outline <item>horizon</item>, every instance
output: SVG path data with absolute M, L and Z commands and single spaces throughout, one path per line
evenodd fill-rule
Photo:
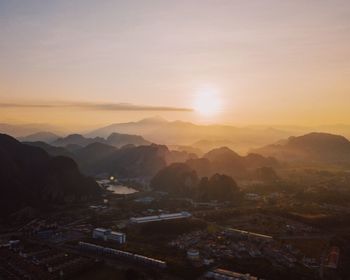
M 8 134 L 19 139 L 23 137 L 34 135 L 38 133 L 53 133 L 62 138 L 75 134 L 82 135 L 86 137 L 98 137 L 107 138 L 108 135 L 103 135 L 99 130 L 103 130 L 114 125 L 118 125 L 141 124 L 145 121 L 158 121 L 163 122 L 170 128 L 172 124 L 180 124 L 184 125 L 189 124 L 204 130 L 207 136 L 198 136 L 196 141 L 187 141 L 181 140 L 186 134 L 187 128 L 184 127 L 183 133 L 178 134 L 177 140 L 179 145 L 192 145 L 197 141 L 202 141 L 207 137 L 210 142 L 223 141 L 229 143 L 231 138 L 230 133 L 236 132 L 238 135 L 252 132 L 257 134 L 255 135 L 257 143 L 260 143 L 258 139 L 263 136 L 260 134 L 266 130 L 266 139 L 261 142 L 260 146 L 266 144 L 270 144 L 292 137 L 296 137 L 306 135 L 312 133 L 322 133 L 342 136 L 350 141 L 350 125 L 346 124 L 336 124 L 326 125 L 322 124 L 313 126 L 289 125 L 262 125 L 257 124 L 245 125 L 238 125 L 215 123 L 199 123 L 174 119 L 176 120 L 170 120 L 158 115 L 152 115 L 148 117 L 122 122 L 116 122 L 97 125 L 85 126 L 79 126 L 75 127 L 55 125 L 48 123 L 0 123 L 0 125 L 4 125 L 2 133 Z M 144 131 L 136 129 L 126 133 L 122 127 L 121 130 L 115 129 L 111 130 L 110 134 L 115 133 L 135 135 L 139 135 L 144 137 L 154 143 L 169 145 L 174 145 L 176 144 L 165 140 L 157 140 L 159 136 L 152 136 L 148 130 Z M 236 142 L 238 151 L 244 154 L 249 153 L 251 149 L 260 145 L 245 146 L 241 149 L 242 142 Z M 222 127 L 226 132 L 223 134 L 218 134 L 217 138 L 211 129 L 217 127 Z M 23 132 L 23 128 L 27 128 L 27 132 Z M 255 136 L 247 136 L 247 140 Z M 10 126 L 10 130 L 6 128 L 7 124 Z M 276 135 L 272 136 L 275 131 Z M 157 126 L 154 131 L 157 131 Z
M 140 117 L 116 119 L 115 121 L 109 121 L 88 125 L 76 124 L 66 126 L 70 129 L 80 129 L 88 127 L 97 128 L 108 126 L 115 124 L 119 124 L 136 123 L 144 121 L 144 120 L 161 119 L 168 123 L 180 122 L 183 123 L 189 123 L 200 126 L 227 126 L 239 128 L 283 128 L 281 127 L 290 128 L 315 129 L 326 127 L 350 127 L 350 123 L 331 123 L 327 124 L 321 123 L 312 124 L 306 125 L 308 124 L 303 125 L 295 123 L 288 124 L 278 123 L 246 123 L 224 122 L 220 122 L 201 120 L 194 121 L 177 118 L 172 118 L 174 119 L 164 117 L 161 115 L 149 114 L 151 115 L 145 115 Z M 54 123 L 39 121 L 27 122 L 29 121 L 21 120 L 5 119 L 4 121 L 0 122 L 0 124 L 11 125 L 16 126 L 45 125 L 49 125 L 55 127 L 63 127 L 66 125 L 63 123 Z

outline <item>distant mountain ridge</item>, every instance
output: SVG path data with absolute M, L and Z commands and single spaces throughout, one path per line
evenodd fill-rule
M 133 145 L 137 146 L 144 145 L 148 145 L 152 143 L 148 141 L 141 136 L 137 135 L 123 134 L 114 132 L 109 135 L 106 139 L 102 137 L 98 137 L 90 138 L 84 136 L 80 134 L 72 134 L 62 138 L 59 138 L 51 143 L 52 145 L 57 146 L 64 147 L 70 145 L 77 145 L 83 147 L 87 146 L 94 143 L 99 143 L 113 146 L 119 148 L 126 145 Z
M 191 146 L 199 149 L 204 153 L 222 146 L 226 146 L 240 153 L 246 153 L 250 151 L 276 142 L 281 139 L 286 139 L 293 134 L 297 136 L 316 131 L 338 134 L 350 137 L 350 125 L 328 125 L 311 127 L 294 125 L 266 126 L 251 125 L 244 127 L 237 127 L 230 125 L 213 124 L 205 125 L 182 121 L 168 121 L 161 117 L 152 117 L 137 121 L 121 123 L 115 123 L 92 130 L 88 133 L 84 127 L 84 132 L 78 132 L 86 138 L 90 138 L 101 137 L 106 139 L 110 134 L 115 133 L 135 135 L 141 136 L 151 143 L 164 144 L 168 146 Z M 62 135 L 67 135 L 67 129 L 46 124 L 10 124 L 2 123 L 0 126 L 0 132 L 11 135 L 15 137 L 24 137 L 31 134 L 43 131 L 49 131 L 55 134 Z M 44 137 L 35 139 L 20 139 L 23 141 L 42 141 L 51 144 L 52 141 L 47 141 Z
M 50 143 L 61 137 L 56 134 L 51 132 L 42 131 L 44 132 L 39 132 L 35 133 L 22 137 L 18 137 L 17 139 L 22 142 L 35 142 L 39 141 L 43 142 Z
M 87 137 L 106 137 L 114 132 L 140 135 L 152 142 L 168 145 L 189 145 L 202 150 L 205 152 L 216 147 L 227 146 L 241 152 L 245 152 L 253 147 L 258 147 L 264 144 L 268 144 L 290 135 L 288 132 L 282 130 L 250 127 L 245 127 L 241 128 L 227 125 L 218 125 L 214 124 L 208 125 L 202 125 L 181 121 L 168 121 L 162 118 L 157 117 L 140 120 L 136 122 L 120 123 L 116 123 L 92 131 L 86 134 Z M 198 146 L 192 144 L 198 142 Z M 206 139 L 204 144 L 203 139 Z
M 350 141 L 343 136 L 326 133 L 317 133 L 316 132 L 296 137 L 290 137 L 286 140 L 254 150 L 254 152 L 267 156 L 272 156 L 280 160 L 287 161 L 297 161 L 333 163 L 350 163 Z
M 63 133 L 63 129 L 59 127 L 53 125 L 45 124 L 18 124 L 0 123 L 0 133 L 10 135 L 13 137 L 24 137 L 32 134 L 39 133 L 44 131 L 49 132 L 56 134 L 61 134 Z
M 103 144 L 106 140 L 104 138 L 100 137 L 91 138 L 87 138 L 80 134 L 71 134 L 67 136 L 59 138 L 53 142 L 51 144 L 54 146 L 60 146 L 62 147 L 70 145 L 78 145 L 83 147 L 96 142 L 103 142 Z

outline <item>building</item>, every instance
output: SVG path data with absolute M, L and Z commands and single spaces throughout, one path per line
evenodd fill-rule
M 261 199 L 261 196 L 259 194 L 253 193 L 246 193 L 245 197 L 246 197 L 247 200 L 253 201 L 257 201 Z
M 157 267 L 160 268 L 166 268 L 167 266 L 166 262 L 161 260 L 156 259 L 141 255 L 130 253 L 132 252 L 123 251 L 107 247 L 100 246 L 95 244 L 83 242 L 79 242 L 79 246 L 82 250 L 86 250 L 92 252 L 96 254 L 108 256 L 113 257 L 123 258 L 140 264 Z
M 189 249 L 187 252 L 187 258 L 191 260 L 199 260 L 200 254 L 198 250 L 194 249 Z
M 228 230 L 227 228 L 227 233 L 239 237 L 243 237 L 249 239 L 258 239 L 268 241 L 273 241 L 273 237 L 271 236 L 266 235 L 252 232 L 247 231 L 238 229 L 230 228 Z
M 339 259 L 339 255 L 340 251 L 339 248 L 334 246 L 335 247 L 332 247 L 328 256 L 327 262 L 326 265 L 327 268 L 331 268 L 336 269 L 338 267 Z
M 115 241 L 120 244 L 124 244 L 126 241 L 126 236 L 124 233 L 112 231 L 111 229 L 99 228 L 95 228 L 93 231 L 92 235 L 94 239 L 101 239 L 105 241 L 110 241 L 108 240 Z
M 124 244 L 126 241 L 126 235 L 124 233 L 112 231 L 108 236 L 108 240 L 116 241 L 116 242 L 120 244 Z
M 108 237 L 108 236 L 111 232 L 111 230 L 110 229 L 100 228 L 95 228 L 93 231 L 92 235 L 94 239 L 102 239 L 106 241 L 107 241 Z
M 169 214 L 165 214 L 150 216 L 141 217 L 135 218 L 136 217 L 130 218 L 130 222 L 139 224 L 141 223 L 154 222 L 159 221 L 170 220 L 179 219 L 190 218 L 192 215 L 188 212 L 182 211 L 184 212 Z
M 210 279 L 225 280 L 258 280 L 258 278 L 250 275 L 251 274 L 243 274 L 227 270 L 221 269 L 214 269 L 216 270 L 209 271 L 205 276 Z

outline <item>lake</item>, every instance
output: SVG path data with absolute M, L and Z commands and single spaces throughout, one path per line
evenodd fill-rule
M 121 185 L 109 185 L 107 188 L 107 190 L 111 191 L 116 194 L 130 194 L 138 192 L 137 190 L 131 187 L 129 187 Z

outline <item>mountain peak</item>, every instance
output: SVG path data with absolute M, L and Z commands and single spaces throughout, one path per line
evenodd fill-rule
M 327 133 L 319 132 L 313 132 L 297 137 L 290 137 L 288 140 L 290 144 L 298 144 L 298 143 L 314 145 L 314 144 L 318 145 L 322 143 L 325 144 L 335 144 L 348 145 L 350 144 L 349 140 L 344 137 L 344 136 Z
M 350 141 L 343 136 L 327 133 L 313 132 L 300 136 L 294 137 L 290 137 L 285 141 L 276 143 L 276 144 L 266 146 L 256 150 L 256 152 L 268 156 L 276 157 L 278 159 L 289 161 L 305 161 L 328 162 L 350 162 Z
M 145 118 L 139 121 L 138 122 L 138 123 L 145 124 L 145 123 L 152 124 L 158 124 L 167 123 L 168 121 L 164 118 L 160 116 L 155 116 L 153 117 Z
M 240 158 L 240 155 L 239 155 L 235 152 L 229 148 L 227 147 L 219 147 L 221 148 L 216 148 L 210 151 L 203 156 L 206 158 L 214 160 L 212 159 L 214 159 L 226 157 L 235 158 Z

